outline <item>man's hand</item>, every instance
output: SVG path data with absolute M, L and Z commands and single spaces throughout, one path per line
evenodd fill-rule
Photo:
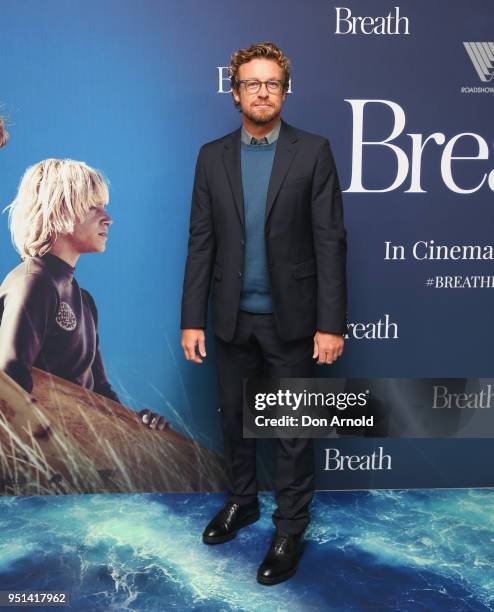
M 203 362 L 202 358 L 206 357 L 205 334 L 203 329 L 197 329 L 191 328 L 182 330 L 182 338 L 181 345 L 184 351 L 185 359 L 199 364 Z M 195 351 L 197 346 L 199 354 Z
M 153 412 L 146 408 L 139 411 L 138 415 L 140 419 L 141 423 L 150 429 L 156 429 L 161 431 L 165 429 L 170 427 L 169 422 L 162 416 L 158 414 Z
M 314 338 L 314 349 L 313 358 L 318 359 L 317 364 L 319 365 L 332 363 L 343 354 L 344 339 L 341 335 L 316 331 Z

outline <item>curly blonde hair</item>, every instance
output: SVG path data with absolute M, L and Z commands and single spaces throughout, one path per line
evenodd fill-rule
M 276 61 L 283 71 L 284 76 L 283 78 L 284 92 L 288 92 L 290 76 L 290 61 L 286 56 L 281 49 L 271 42 L 264 42 L 255 44 L 247 48 L 234 51 L 231 56 L 229 68 L 229 75 L 232 88 L 238 91 L 239 87 L 238 76 L 238 71 L 241 65 L 246 63 L 256 58 L 270 59 Z
M 23 259 L 29 256 L 41 256 L 50 251 L 56 237 L 61 234 L 71 234 L 77 221 L 81 222 L 92 207 L 108 203 L 109 197 L 108 184 L 102 174 L 82 162 L 68 159 L 47 159 L 36 164 L 27 169 L 21 180 L 16 197 L 7 208 L 9 215 L 9 225 L 13 243 Z
M 9 135 L 5 127 L 5 122 L 4 117 L 0 116 L 0 148 L 4 147 L 9 139 Z

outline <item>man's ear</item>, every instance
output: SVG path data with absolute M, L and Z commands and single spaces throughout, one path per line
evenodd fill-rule
M 231 90 L 235 103 L 238 104 L 240 103 L 240 98 L 238 90 L 232 87 L 232 90 Z

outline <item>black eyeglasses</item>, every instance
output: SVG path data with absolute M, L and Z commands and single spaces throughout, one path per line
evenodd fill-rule
M 239 85 L 243 85 L 247 93 L 251 94 L 255 94 L 259 92 L 264 83 L 269 93 L 278 94 L 282 92 L 284 85 L 284 81 L 276 80 L 260 81 L 256 79 L 249 79 L 247 80 L 239 80 Z

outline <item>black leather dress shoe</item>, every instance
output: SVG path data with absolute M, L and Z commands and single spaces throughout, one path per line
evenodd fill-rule
M 210 522 L 203 533 L 203 542 L 209 544 L 217 544 L 225 542 L 235 538 L 238 530 L 250 524 L 255 522 L 260 518 L 259 505 L 257 501 L 245 505 L 240 505 L 229 501 L 215 516 Z
M 274 537 L 269 550 L 257 573 L 257 581 L 264 585 L 273 585 L 288 579 L 295 574 L 302 550 L 302 540 L 301 535 L 295 535 L 277 531 Z

